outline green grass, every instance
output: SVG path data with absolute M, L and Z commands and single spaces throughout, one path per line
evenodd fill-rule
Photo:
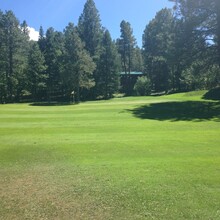
M 76 105 L 60 105 L 22 104 L 0 105 L 0 219 L 67 219 L 117 219 L 135 220 L 140 219 L 166 219 L 170 220 L 185 219 L 220 219 L 220 105 L 219 101 L 202 100 L 202 96 L 206 91 L 186 93 L 157 97 L 136 97 L 120 98 L 107 101 L 87 102 Z

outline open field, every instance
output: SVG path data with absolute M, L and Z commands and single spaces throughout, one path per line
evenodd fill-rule
M 220 219 L 220 102 L 201 99 L 203 92 L 177 94 L 160 97 L 132 97 L 95 102 L 86 102 L 78 105 L 46 104 L 22 104 L 0 105 L 0 219 L 18 219 L 22 220 L 29 219 L 83 219 L 112 219 L 116 220 L 121 219 L 131 220 L 142 219 L 167 219 L 171 220 L 188 219 Z

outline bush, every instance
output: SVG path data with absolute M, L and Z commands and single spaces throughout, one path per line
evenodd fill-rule
M 151 84 L 150 79 L 145 76 L 141 76 L 143 77 L 138 77 L 138 78 L 135 85 L 134 86 L 134 90 L 137 96 L 138 95 L 142 96 L 149 95 L 150 95 L 151 91 Z
M 212 65 L 207 68 L 205 65 L 205 63 L 201 62 L 197 61 L 199 62 L 194 62 L 190 67 L 183 71 L 182 76 L 183 77 L 182 82 L 184 86 L 186 91 L 190 91 L 200 89 L 210 89 L 220 86 L 220 69 L 218 65 Z

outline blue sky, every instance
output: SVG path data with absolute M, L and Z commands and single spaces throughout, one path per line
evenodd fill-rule
M 20 21 L 26 20 L 29 26 L 33 28 L 38 31 L 41 24 L 45 30 L 50 27 L 54 27 L 55 30 L 62 31 L 67 25 L 70 22 L 77 24 L 79 17 L 83 10 L 83 7 L 86 1 L 87 0 L 0 0 L 0 9 L 3 11 L 8 10 L 12 10 Z M 123 19 L 131 23 L 131 25 L 139 46 L 143 45 L 142 44 L 142 35 L 145 28 L 149 21 L 154 18 L 155 14 L 161 9 L 165 7 L 171 8 L 173 4 L 166 0 L 94 0 L 99 11 L 102 24 L 105 27 L 109 30 L 111 34 L 113 39 L 120 37 L 120 23 Z

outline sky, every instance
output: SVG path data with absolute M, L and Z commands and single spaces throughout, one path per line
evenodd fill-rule
M 30 27 L 31 38 L 37 40 L 39 27 L 42 26 L 45 32 L 49 27 L 53 27 L 56 31 L 63 31 L 70 21 L 77 25 L 79 16 L 81 15 L 86 0 L 0 0 L 0 9 L 3 11 L 12 10 L 21 23 L 25 19 Z M 94 0 L 97 8 L 99 12 L 102 25 L 109 30 L 113 39 L 116 39 L 120 37 L 120 24 L 122 20 L 128 21 L 133 29 L 133 33 L 137 41 L 137 43 L 141 48 L 142 44 L 142 38 L 143 32 L 146 26 L 155 16 L 158 11 L 165 7 L 172 8 L 173 4 L 166 0 Z

